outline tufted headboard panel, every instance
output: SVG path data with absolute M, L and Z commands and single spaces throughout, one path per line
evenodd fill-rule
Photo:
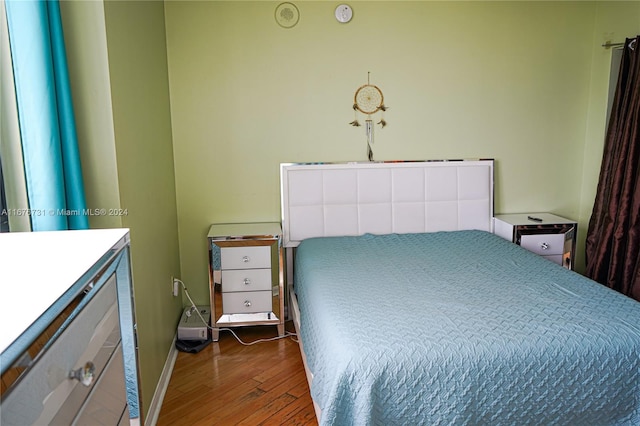
M 359 235 L 366 234 L 413 233 L 473 229 L 491 231 L 493 214 L 493 160 L 458 160 L 452 161 L 339 163 L 307 164 L 281 164 L 281 207 L 284 247 L 295 247 L 304 239 L 313 237 Z

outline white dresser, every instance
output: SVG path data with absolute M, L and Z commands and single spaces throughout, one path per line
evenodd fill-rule
M 0 233 L 0 316 L 2 330 L 0 337 L 0 365 L 2 373 L 2 395 L 0 405 L 0 425 L 82 424 L 98 424 L 109 425 L 142 424 L 139 389 L 133 294 L 130 269 L 129 234 L 127 229 L 13 233 Z
M 280 336 L 284 335 L 284 273 L 281 243 L 281 229 L 279 223 L 245 223 L 241 224 L 213 224 L 208 232 L 210 290 L 212 321 L 212 339 L 217 342 L 220 328 L 227 327 L 257 325 L 276 325 Z

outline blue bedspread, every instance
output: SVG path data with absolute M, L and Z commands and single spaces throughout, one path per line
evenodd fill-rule
M 308 239 L 296 251 L 295 286 L 301 313 L 301 335 L 309 367 L 314 376 L 310 392 L 322 410 L 320 425 L 640 425 L 640 303 L 548 261 L 494 235 L 480 230 L 436 233 Z

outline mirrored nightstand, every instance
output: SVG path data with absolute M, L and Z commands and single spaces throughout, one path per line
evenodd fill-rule
M 212 224 L 207 237 L 209 248 L 209 275 L 212 328 L 212 339 L 217 342 L 220 328 L 229 327 L 261 325 L 276 325 L 280 337 L 284 335 L 284 262 L 281 244 L 281 228 L 279 223 L 243 223 L 239 224 Z
M 527 249 L 573 271 L 576 242 L 577 228 L 577 222 L 566 218 L 548 213 L 525 213 L 521 214 L 503 214 L 494 216 L 494 233 Z

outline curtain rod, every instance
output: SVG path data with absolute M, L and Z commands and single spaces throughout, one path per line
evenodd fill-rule
M 607 48 L 623 47 L 626 44 L 622 42 L 620 43 L 612 43 L 608 42 L 604 44 L 602 44 L 602 47 Z M 635 45 L 636 41 L 635 39 L 630 42 L 629 47 L 633 50 L 635 49 Z

